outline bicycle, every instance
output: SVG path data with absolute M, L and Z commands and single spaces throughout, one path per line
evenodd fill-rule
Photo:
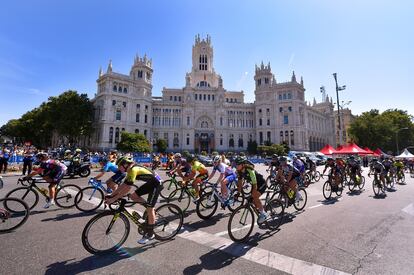
M 310 183 L 314 182 L 318 182 L 320 180 L 321 176 L 320 172 L 315 170 L 316 171 L 308 170 L 305 175 L 305 181 Z
M 171 194 L 173 192 L 181 185 L 180 180 L 179 182 L 176 178 L 177 176 L 178 175 L 174 174 L 167 173 L 167 176 L 171 178 L 162 182 L 162 185 L 163 187 L 160 193 L 160 195 L 163 199 L 167 200 Z
M 97 209 L 101 206 L 104 201 L 105 194 L 109 194 L 113 192 L 109 187 L 105 188 L 101 182 L 101 181 L 92 178 L 88 180 L 88 185 L 92 185 L 83 188 L 79 191 L 75 197 L 75 207 L 79 210 L 85 212 L 91 212 Z M 93 204 L 92 201 L 98 202 Z
M 396 177 L 396 183 L 400 184 L 404 184 L 405 182 L 405 175 L 403 170 L 401 170 L 397 172 Z
M 34 179 L 29 179 L 23 180 L 23 178 L 19 178 L 17 184 L 23 185 L 23 187 L 19 187 L 12 190 L 5 197 L 14 197 L 19 198 L 26 202 L 31 211 L 37 204 L 39 200 L 39 192 L 45 199 L 47 203 L 49 201 L 48 190 L 44 188 L 40 188 L 35 184 L 39 182 Z M 55 201 L 58 206 L 62 208 L 72 208 L 75 204 L 74 195 L 71 194 L 78 193 L 81 189 L 77 185 L 71 184 L 63 184 L 62 180 L 56 187 Z M 41 183 L 46 183 L 45 181 Z
M 30 214 L 29 206 L 22 200 L 17 198 L 2 198 L 0 201 L 0 233 L 5 233 L 10 232 L 18 228 L 24 224 L 27 220 Z M 4 188 L 2 182 L 0 182 L 0 189 Z
M 342 195 L 343 187 L 343 180 L 339 180 L 341 181 L 338 184 L 338 186 L 334 186 L 332 185 L 333 175 L 331 174 L 328 175 L 328 180 L 324 183 L 323 188 L 323 195 L 326 200 L 327 200 L 331 199 L 332 193 L 335 192 L 337 196 L 341 196 Z M 322 175 L 322 179 L 323 177 L 325 175 Z M 340 178 L 342 179 L 342 177 Z
M 280 186 L 277 192 L 276 190 L 270 200 L 272 200 L 276 198 L 283 202 L 284 206 L 285 209 L 292 205 L 293 205 L 296 210 L 299 211 L 303 210 L 306 205 L 307 201 L 307 193 L 304 187 L 299 187 L 298 185 L 296 192 L 295 192 L 288 186 L 287 182 L 280 182 L 279 184 Z M 296 197 L 296 193 L 299 192 L 299 198 L 297 201 Z
M 85 249 L 92 254 L 105 254 L 116 250 L 121 247 L 128 237 L 130 230 L 130 219 L 138 228 L 138 234 L 144 235 L 147 224 L 147 215 L 145 211 L 142 215 L 135 211 L 129 212 L 125 207 L 127 200 L 123 198 L 118 200 L 118 207 L 115 208 L 109 205 L 110 209 L 100 213 L 95 216 L 86 224 L 82 234 L 82 243 Z M 173 204 L 168 203 L 162 205 L 155 209 L 156 217 L 156 221 L 154 225 L 154 231 L 155 239 L 162 241 L 169 240 L 176 236 L 181 229 L 183 224 L 183 213 L 179 207 Z M 137 203 L 146 207 L 149 206 L 145 203 Z
M 391 189 L 394 188 L 395 183 L 394 178 L 394 176 L 392 172 L 390 170 L 385 176 L 385 186 L 387 189 Z
M 220 202 L 224 210 L 227 206 L 231 212 L 235 210 L 238 206 L 244 203 L 244 196 L 237 191 L 237 182 L 232 180 L 227 187 L 228 195 L 228 199 L 223 199 L 221 195 L 219 194 L 218 189 L 219 188 L 217 183 L 212 183 L 206 182 L 204 187 L 210 189 L 213 191 L 204 192 L 200 195 L 200 199 L 197 201 L 196 208 L 197 215 L 202 219 L 208 219 L 213 216 L 216 211 L 218 207 L 218 203 Z
M 378 174 L 376 173 L 374 173 L 374 178 L 372 183 L 374 195 L 377 196 L 381 195 L 380 194 L 380 192 L 385 195 L 386 194 L 385 190 L 385 186 L 382 183 L 380 179 L 378 179 Z M 367 175 L 370 177 L 370 174 Z
M 365 184 L 365 177 L 354 174 L 351 173 L 348 183 L 348 188 L 351 192 L 355 190 L 355 187 L 358 187 L 360 191 L 361 190 L 362 190 Z
M 251 196 L 247 198 L 247 203 L 240 206 L 235 209 L 232 213 L 229 219 L 228 224 L 228 234 L 233 242 L 243 242 L 249 238 L 253 229 L 255 223 L 255 219 L 254 215 L 259 216 L 260 214 L 256 208 L 253 203 L 253 199 Z M 259 226 L 264 225 L 271 230 L 275 230 L 280 227 L 283 221 L 284 211 L 284 205 L 279 199 L 273 199 L 264 205 L 264 211 L 269 212 L 269 218 L 262 223 L 258 224 Z
M 191 198 L 196 205 L 196 192 L 190 183 L 180 182 L 177 186 L 177 187 L 173 192 L 172 191 L 167 199 L 168 204 L 169 203 L 173 203 L 179 206 L 181 210 L 185 213 L 190 205 L 191 200 Z M 200 189 L 199 193 L 200 197 L 203 192 L 203 186 L 206 182 L 202 182 L 199 187 Z

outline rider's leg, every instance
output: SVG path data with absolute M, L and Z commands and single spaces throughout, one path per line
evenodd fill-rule
M 198 177 L 197 177 L 193 180 L 192 184 L 192 188 L 193 187 L 196 193 L 195 196 L 197 199 L 199 196 L 200 187 L 199 189 L 199 183 L 201 183 L 201 179 Z

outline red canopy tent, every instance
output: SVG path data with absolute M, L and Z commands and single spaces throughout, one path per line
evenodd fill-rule
M 377 148 L 374 152 L 374 154 L 378 156 L 382 155 L 386 155 L 381 149 Z
M 374 152 L 367 147 L 362 148 L 368 153 L 366 154 L 373 155 L 374 155 Z
M 355 143 L 351 143 L 345 146 L 341 149 L 336 151 L 336 154 L 350 154 L 367 155 L 368 153 L 368 152 L 361 148 L 357 145 Z
M 325 155 L 331 155 L 337 152 L 336 151 L 336 150 L 330 145 L 328 144 L 326 145 L 319 151 Z

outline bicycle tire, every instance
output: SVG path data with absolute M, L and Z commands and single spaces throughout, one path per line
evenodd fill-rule
M 105 211 L 100 213 L 96 215 L 90 220 L 88 222 L 85 226 L 82 233 L 82 245 L 89 253 L 99 255 L 108 253 L 116 250 L 121 247 L 126 240 L 129 234 L 130 230 L 130 223 L 127 217 L 123 213 L 117 213 L 110 210 Z M 108 226 L 112 223 L 111 229 L 116 221 L 120 219 L 124 222 L 125 230 L 120 240 L 112 246 L 106 249 L 101 249 L 97 248 L 92 244 L 89 238 L 92 226 L 99 220 L 107 216 L 111 216 L 112 218 Z M 105 232 L 109 229 L 107 228 L 103 235 L 110 235 Z M 120 214 L 116 219 L 115 216 L 115 215 Z
M 87 186 L 89 187 L 82 188 L 78 193 L 75 198 L 75 206 L 79 211 L 86 212 L 90 212 L 94 211 L 100 207 L 103 203 L 105 195 L 103 191 L 99 188 L 98 188 L 91 186 Z M 99 201 L 98 205 L 88 201 L 92 201 L 94 199 Z M 92 193 L 89 192 L 92 191 Z M 95 199 L 94 197 L 95 194 Z
M 340 182 L 338 185 L 337 190 L 335 192 L 337 196 L 341 196 L 344 188 L 344 186 L 343 182 Z
M 12 190 L 8 193 L 7 193 L 5 197 L 13 197 L 21 199 L 26 202 L 26 203 L 29 207 L 30 211 L 31 210 L 38 204 L 39 198 L 39 194 L 33 189 L 29 187 L 19 187 Z M 34 194 L 34 198 L 35 199 L 29 200 L 28 197 L 33 195 L 28 195 L 30 194 Z M 24 192 L 19 194 L 20 190 Z
M 242 187 L 242 192 L 245 197 L 246 197 L 250 196 L 252 188 L 252 187 L 251 183 L 245 180 L 243 180 Z
M 328 181 L 326 181 L 323 186 L 323 195 L 326 200 L 329 200 L 331 198 L 332 194 L 332 187 L 330 182 Z
M 179 188 L 172 192 L 167 200 L 168 203 L 171 203 L 176 205 L 179 206 L 183 213 L 185 213 L 189 207 L 191 199 L 189 194 L 183 188 Z
M 313 177 L 315 181 L 315 182 L 319 182 L 320 178 L 321 180 L 321 175 L 319 171 L 315 171 L 317 172 L 314 172 L 314 176 Z
M 275 230 L 280 227 L 280 226 L 283 222 L 284 214 L 285 206 L 284 208 L 283 202 L 277 199 L 273 199 L 267 203 L 265 207 L 266 211 L 266 212 L 270 212 L 269 217 L 266 221 L 267 227 L 271 230 Z
M 218 207 L 218 198 L 212 193 L 204 193 L 197 202 L 196 207 L 196 212 L 199 218 L 206 220 L 207 219 L 211 218 L 215 213 Z M 213 200 L 212 201 L 211 196 L 213 196 Z
M 0 233 L 5 233 L 10 232 L 22 226 L 27 220 L 30 214 L 30 210 L 29 207 L 26 202 L 20 199 L 12 197 L 5 197 L 7 198 L 0 199 L 0 205 L 4 205 L 4 207 L 8 212 L 12 212 L 11 216 L 7 218 L 7 219 L 0 216 Z M 15 225 L 8 228 L 4 229 L 1 227 L 5 224 L 6 220 L 12 219 L 14 214 L 16 216 L 14 217 L 21 216 L 24 215 L 22 219 Z M 22 206 L 22 209 L 16 209 L 14 205 L 13 208 L 10 202 L 16 202 Z
M 160 195 L 163 199 L 167 200 L 171 194 L 173 192 L 178 189 L 177 182 L 171 179 L 168 179 L 164 181 L 163 180 L 162 185 L 163 187 L 160 193 Z
M 381 187 L 376 181 L 377 180 L 373 180 L 372 184 L 373 188 L 373 191 L 375 196 L 379 196 L 380 193 L 382 188 Z
M 230 216 L 228 223 L 228 234 L 231 239 L 235 242 L 243 242 L 250 237 L 252 231 L 255 223 L 254 214 L 252 209 L 251 208 L 249 202 L 248 204 L 242 205 L 235 209 Z M 248 216 L 250 216 L 251 220 L 251 222 L 246 223 L 246 220 L 244 220 L 245 225 L 240 229 L 236 228 L 232 228 L 232 224 L 233 220 L 238 219 L 237 215 L 242 211 L 243 211 L 242 216 L 239 221 L 238 223 L 239 223 L 243 225 L 241 218 L 245 215 L 247 220 Z M 247 229 L 244 234 L 241 235 L 241 237 L 237 236 L 236 233 L 242 231 L 243 229 Z
M 365 178 L 366 177 L 362 176 L 360 178 L 360 183 L 358 185 L 359 190 L 362 190 L 364 188 L 365 184 Z
M 77 195 L 81 190 L 79 186 L 72 184 L 67 184 L 61 186 L 57 188 L 55 196 L 55 202 L 59 207 L 67 209 L 70 208 L 74 207 L 76 203 L 75 199 L 76 195 L 72 194 L 72 193 L 76 192 Z
M 303 210 L 306 205 L 307 201 L 307 193 L 305 189 L 301 187 L 299 188 L 298 188 L 296 192 L 299 192 L 303 200 L 301 201 L 300 199 L 297 203 L 296 199 L 295 202 L 293 204 L 294 208 L 298 211 L 299 211 Z M 303 205 L 299 203 L 302 202 L 303 202 Z
M 234 191 L 232 195 L 233 199 L 232 203 L 229 203 L 228 206 L 229 210 L 233 212 L 239 206 L 244 204 L 245 200 L 244 196 L 237 191 Z M 238 196 L 235 195 L 238 194 Z
M 168 240 L 173 238 L 179 233 L 182 227 L 183 223 L 183 219 L 184 219 L 182 210 L 178 206 L 174 204 L 167 203 L 162 205 L 155 210 L 156 216 L 156 222 L 154 226 L 154 231 L 155 239 L 162 241 Z M 166 227 L 168 229 L 172 228 L 168 225 L 174 225 L 174 230 L 170 234 L 166 236 L 162 236 L 159 232 L 165 232 Z M 167 214 L 171 215 L 168 217 L 162 212 L 167 210 Z
M 355 181 L 352 179 L 351 178 L 348 184 L 348 188 L 350 192 L 353 192 L 355 188 Z

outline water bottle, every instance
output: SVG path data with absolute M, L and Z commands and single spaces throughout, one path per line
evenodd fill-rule
M 358 184 L 360 183 L 360 179 L 359 175 L 356 175 L 356 180 Z
M 190 194 L 194 197 L 196 194 L 196 193 L 195 189 L 191 187 L 189 190 Z
M 290 187 L 287 193 L 289 198 L 292 199 L 294 195 L 294 192 Z

